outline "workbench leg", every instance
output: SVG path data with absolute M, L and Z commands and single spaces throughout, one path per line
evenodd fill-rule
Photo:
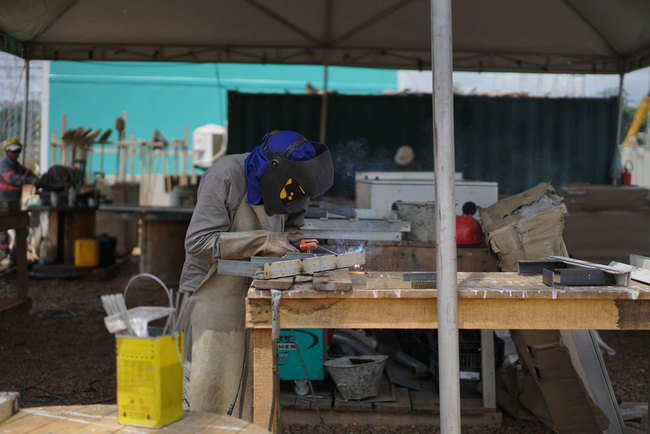
M 271 329 L 252 329 L 253 345 L 253 379 L 254 383 L 253 394 L 253 423 L 262 428 L 267 429 L 270 415 L 271 413 L 274 377 L 273 376 L 273 355 L 272 348 Z M 280 408 L 279 403 L 279 391 L 275 401 L 274 418 L 271 432 L 278 433 L 278 417 Z
M 24 299 L 28 297 L 27 284 L 27 228 L 15 228 L 16 238 L 16 259 L 17 275 L 18 299 Z
M 481 330 L 481 357 L 483 398 L 483 408 L 496 409 L 495 363 L 493 330 Z

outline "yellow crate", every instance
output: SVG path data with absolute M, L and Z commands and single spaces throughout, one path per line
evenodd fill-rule
M 146 427 L 161 427 L 179 419 L 183 416 L 182 401 L 182 390 L 183 370 L 181 366 L 183 342 L 183 333 L 176 335 L 165 335 L 157 337 L 143 338 L 120 336 L 116 337 L 117 369 L 117 386 L 118 420 L 122 424 Z

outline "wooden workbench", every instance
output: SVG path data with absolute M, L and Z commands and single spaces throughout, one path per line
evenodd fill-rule
M 515 273 L 482 272 L 458 273 L 458 326 L 462 329 L 532 329 L 545 330 L 566 329 L 570 330 L 591 329 L 601 330 L 650 329 L 650 287 L 633 281 L 630 287 L 603 286 L 562 288 L 549 287 L 542 283 L 542 276 L 523 276 Z M 403 272 L 357 272 L 352 274 L 353 289 L 347 292 L 314 290 L 311 282 L 296 283 L 282 295 L 279 315 L 281 328 L 430 329 L 437 329 L 437 289 L 412 289 L 410 281 L 403 281 Z M 273 384 L 271 333 L 271 292 L 250 287 L 247 297 L 247 328 L 252 329 L 254 349 L 254 423 L 266 427 L 271 409 Z
M 78 405 L 76 406 L 59 406 L 28 408 L 22 409 L 5 421 L 0 423 L 0 431 L 4 433 L 14 433 L 37 432 L 41 433 L 82 432 L 141 433 L 153 432 L 196 433 L 230 433 L 234 432 L 256 434 L 269 432 L 250 423 L 234 417 L 205 412 L 193 412 L 186 414 L 183 418 L 164 427 L 155 429 L 122 425 L 118 423 L 116 405 Z

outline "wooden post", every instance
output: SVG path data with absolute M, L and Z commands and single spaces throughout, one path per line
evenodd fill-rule
M 51 157 L 49 167 L 56 165 L 56 147 L 58 146 L 57 139 L 57 133 L 56 131 L 52 131 L 51 140 Z
M 188 155 L 188 126 L 186 125 L 184 129 L 184 139 L 182 144 L 183 148 L 181 152 L 182 157 L 181 164 L 181 174 L 179 182 L 180 186 L 186 186 L 188 183 L 187 171 Z
M 67 155 L 66 157 L 67 149 L 66 144 L 63 140 L 63 135 L 64 137 L 67 127 L 67 116 L 66 114 L 62 114 L 62 120 L 61 124 L 62 138 L 60 154 L 60 159 L 61 165 L 66 165 L 67 161 Z
M 253 412 L 253 423 L 258 426 L 267 429 L 271 411 L 274 376 L 273 375 L 273 358 L 272 349 L 271 328 L 267 329 L 252 329 L 253 344 L 254 370 L 253 377 L 254 381 Z M 279 405 L 279 395 L 275 402 L 272 432 L 277 433 L 279 428 L 277 423 L 278 419 Z

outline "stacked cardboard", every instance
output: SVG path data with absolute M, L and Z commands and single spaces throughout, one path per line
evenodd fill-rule
M 518 260 L 544 259 L 550 255 L 567 255 L 566 249 L 562 238 L 566 208 L 561 197 L 555 194 L 554 188 L 548 183 L 541 183 L 535 187 L 497 202 L 489 207 L 480 210 L 480 214 L 489 247 L 498 257 L 499 266 L 502 271 L 517 271 Z
M 596 185 L 581 183 L 561 184 L 556 191 L 563 197 L 569 213 L 566 219 L 564 237 L 568 251 L 574 257 L 598 263 L 607 264 L 612 260 L 627 263 L 631 253 L 650 256 L 650 190 L 644 187 L 628 186 Z

